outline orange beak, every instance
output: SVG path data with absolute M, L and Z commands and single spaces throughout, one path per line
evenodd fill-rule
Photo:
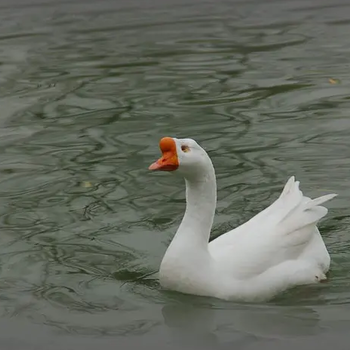
M 173 138 L 169 137 L 165 137 L 160 140 L 159 146 L 162 153 L 162 157 L 155 162 L 149 166 L 149 170 L 151 170 L 156 171 L 154 170 L 163 171 L 173 171 L 177 169 L 179 165 L 175 142 Z

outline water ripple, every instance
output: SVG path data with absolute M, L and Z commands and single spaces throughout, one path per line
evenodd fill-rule
M 167 6 L 119 4 L 109 1 L 94 3 L 65 2 L 60 5 L 48 2 L 22 6 L 1 4 L 0 95 L 2 106 L 0 136 L 0 188 L 2 203 L 0 210 L 1 245 L 0 266 L 0 308 L 2 315 L 23 317 L 77 334 L 138 335 L 150 332 L 159 325 L 156 305 L 182 300 L 182 296 L 164 293 L 159 286 L 157 273 L 160 261 L 181 219 L 184 209 L 184 185 L 182 180 L 168 174 L 149 174 L 147 166 L 159 156 L 158 141 L 161 136 L 193 137 L 207 149 L 215 166 L 218 182 L 218 204 L 212 238 L 244 222 L 276 199 L 290 175 L 296 175 L 306 195 L 313 196 L 335 191 L 341 195 L 329 205 L 330 211 L 321 228 L 333 259 L 330 282 L 319 288 L 302 289 L 283 295 L 269 306 L 296 308 L 311 305 L 326 311 L 338 305 L 347 305 L 350 299 L 347 288 L 349 240 L 346 233 L 350 222 L 348 215 L 350 159 L 348 136 L 350 131 L 348 83 L 349 79 L 346 4 L 318 5 L 288 1 L 267 5 L 256 1 L 214 4 L 211 0 L 200 4 L 182 2 Z M 233 309 L 233 304 L 208 301 L 212 308 Z

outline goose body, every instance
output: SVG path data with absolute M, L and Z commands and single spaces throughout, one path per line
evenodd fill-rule
M 209 243 L 209 237 L 213 222 L 216 205 L 216 180 L 214 168 L 208 154 L 193 139 L 179 139 L 167 137 L 160 140 L 160 146 L 163 156 L 149 167 L 153 170 L 176 171 L 185 178 L 186 188 L 186 210 L 182 221 L 162 260 L 159 273 L 161 285 L 167 289 L 189 294 L 214 297 L 227 300 L 248 301 L 261 301 L 270 299 L 279 293 L 295 286 L 316 283 L 325 279 L 330 266 L 330 257 L 317 226 L 318 221 L 327 214 L 327 209 L 320 205 L 336 196 L 336 194 L 328 194 L 315 199 L 311 199 L 303 195 L 295 178 L 291 177 L 286 184 L 280 196 L 268 207 L 240 226 L 220 236 Z

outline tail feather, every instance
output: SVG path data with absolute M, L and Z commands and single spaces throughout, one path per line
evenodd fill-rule
M 281 198 L 288 194 L 294 185 L 295 183 L 295 177 L 293 176 L 291 176 L 288 180 L 280 196 L 280 198 Z
M 285 214 L 280 216 L 279 226 L 284 228 L 281 230 L 286 234 L 290 234 L 303 228 L 310 225 L 316 225 L 318 221 L 328 213 L 328 209 L 320 205 L 335 197 L 338 194 L 328 194 L 314 199 L 304 196 L 302 192 L 299 188 L 299 181 L 295 181 L 294 177 L 291 177 L 288 181 L 280 197 L 281 203 L 285 208 L 284 213 Z
M 317 198 L 310 201 L 308 207 L 312 207 L 317 206 L 330 200 L 337 196 L 337 194 L 328 194 Z

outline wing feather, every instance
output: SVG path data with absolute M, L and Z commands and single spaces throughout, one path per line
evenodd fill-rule
M 288 259 L 296 259 L 302 252 L 318 231 L 316 226 L 318 221 L 327 214 L 328 210 L 320 205 L 337 196 L 334 194 L 329 194 L 313 199 L 306 197 L 299 188 L 300 183 L 292 176 L 287 182 L 279 198 L 264 210 L 242 225 L 218 237 L 209 244 L 209 250 L 215 260 L 219 261 L 237 276 L 245 277 L 263 272 L 268 268 Z

